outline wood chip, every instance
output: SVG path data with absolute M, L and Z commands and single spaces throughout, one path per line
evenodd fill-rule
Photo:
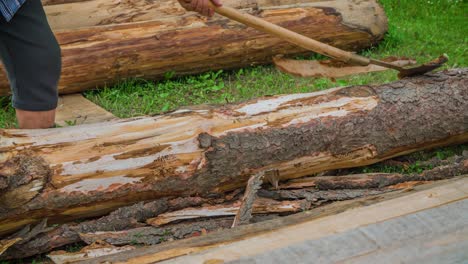
M 261 172 L 254 175 L 248 180 L 246 189 L 243 198 L 242 198 L 240 207 L 236 214 L 233 222 L 232 227 L 238 226 L 239 225 L 248 224 L 252 216 L 253 204 L 255 200 L 257 191 L 260 189 L 263 182 L 263 178 L 265 177 L 265 172 Z
M 18 242 L 22 240 L 21 238 L 13 238 L 15 239 L 10 239 L 0 240 L 0 255 L 1 255 L 9 248 Z

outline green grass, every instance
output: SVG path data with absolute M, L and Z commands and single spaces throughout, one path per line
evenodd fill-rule
M 16 120 L 14 114 L 14 109 L 11 107 L 10 102 L 10 98 L 8 97 L 0 97 L 0 128 L 8 128 L 15 127 L 16 125 Z

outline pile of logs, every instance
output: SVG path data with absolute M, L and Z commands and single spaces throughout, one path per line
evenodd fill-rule
M 313 93 L 272 96 L 237 104 L 201 109 L 182 109 L 161 116 L 137 118 L 46 130 L 0 130 L 0 251 L 2 259 L 17 258 L 49 251 L 64 245 L 81 241 L 94 246 L 88 250 L 96 250 L 110 245 L 155 244 L 170 240 L 202 235 L 212 231 L 303 211 L 331 202 L 382 194 L 423 182 L 444 179 L 468 173 L 467 152 L 448 161 L 439 160 L 429 164 L 435 168 L 409 175 L 380 173 L 353 175 L 326 174 L 322 176 L 302 178 L 323 171 L 367 165 L 423 149 L 468 142 L 468 69 L 454 69 L 377 86 L 360 86 L 339 88 Z
M 217 15 L 213 19 L 208 19 L 182 9 L 176 0 L 43 0 L 48 19 L 62 49 L 62 75 L 59 85 L 60 94 L 71 93 L 110 85 L 126 78 L 160 79 L 169 73 L 174 76 L 204 72 L 208 70 L 229 69 L 271 62 L 273 56 L 279 54 L 304 54 L 304 50 L 280 40 Z M 372 46 L 382 39 L 387 29 L 387 19 L 377 0 L 352 1 L 282 0 L 223 0 L 225 5 L 240 9 L 295 31 L 347 50 L 355 51 Z M 5 72 L 0 70 L 0 95 L 7 95 L 10 91 Z

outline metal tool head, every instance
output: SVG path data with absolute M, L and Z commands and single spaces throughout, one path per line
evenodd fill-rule
M 444 54 L 430 62 L 414 67 L 408 68 L 403 68 L 399 69 L 399 72 L 398 77 L 401 79 L 407 77 L 411 77 L 424 74 L 428 72 L 432 71 L 440 67 L 445 63 L 448 61 L 448 56 Z

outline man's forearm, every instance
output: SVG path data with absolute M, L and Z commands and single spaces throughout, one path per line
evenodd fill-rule
M 211 5 L 219 6 L 218 7 L 222 6 L 221 0 L 179 0 L 179 2 L 186 10 L 191 11 L 195 11 L 205 16 L 206 16 L 210 17 L 214 15 L 214 10 Z

